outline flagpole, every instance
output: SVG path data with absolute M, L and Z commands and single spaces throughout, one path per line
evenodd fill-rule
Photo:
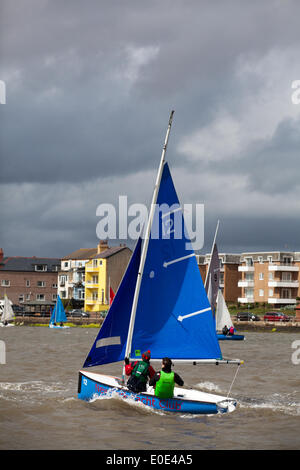
M 213 252 L 216 240 L 217 234 L 219 227 L 219 220 L 218 220 L 213 242 L 211 252 L 210 260 L 208 268 L 206 275 L 205 284 L 205 290 L 207 286 L 208 276 L 209 271 L 212 259 Z
M 125 357 L 129 357 L 131 352 L 132 338 L 135 319 L 137 306 L 141 284 L 147 252 L 148 248 L 152 225 L 161 179 L 163 171 L 163 167 L 165 162 L 165 156 L 174 113 L 172 109 L 170 116 L 164 144 L 161 156 L 161 158 L 154 189 L 150 211 L 146 229 L 145 237 L 142 251 L 137 279 L 134 296 L 132 307 L 127 339 L 125 354 Z M 122 378 L 123 384 L 125 379 L 125 367 L 123 364 L 123 374 Z

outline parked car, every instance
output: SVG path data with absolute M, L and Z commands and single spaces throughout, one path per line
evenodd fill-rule
M 290 321 L 290 317 L 287 315 L 281 312 L 267 312 L 264 316 L 264 321 Z
M 81 311 L 83 310 L 78 309 L 74 309 L 69 312 L 69 314 L 70 316 L 75 317 L 88 318 L 90 316 L 89 313 L 85 312 Z
M 260 317 L 252 313 L 246 312 L 239 312 L 237 315 L 237 320 L 244 321 L 259 321 L 260 319 Z

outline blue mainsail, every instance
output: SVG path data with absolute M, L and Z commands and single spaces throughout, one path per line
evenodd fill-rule
M 146 258 L 138 301 L 132 339 L 130 358 L 140 358 L 143 351 L 150 349 L 152 359 L 158 359 L 167 356 L 173 359 L 223 359 L 216 333 L 211 309 L 189 237 L 185 230 L 183 215 L 168 166 L 165 162 L 163 170 Z M 128 330 L 141 253 L 141 240 L 139 240 L 108 314 L 84 364 L 87 367 L 124 360 Z
M 152 230 L 140 290 L 132 341 L 131 358 L 138 357 L 143 350 L 151 349 L 151 358 L 160 358 L 167 356 L 173 359 L 221 359 L 222 355 L 217 338 L 211 309 L 203 283 L 194 251 L 184 225 L 183 215 L 169 169 L 168 164 L 164 165 Z M 157 226 L 159 226 L 159 239 L 157 235 Z
M 68 320 L 67 319 L 63 305 L 59 295 L 58 295 L 55 307 L 54 307 L 50 320 L 50 324 L 57 323 L 65 322 Z
M 109 363 L 120 361 L 124 359 L 129 324 L 133 299 L 137 277 L 140 262 L 141 250 L 141 239 L 139 238 L 126 271 L 101 328 L 91 349 L 84 363 L 83 367 L 89 367 Z

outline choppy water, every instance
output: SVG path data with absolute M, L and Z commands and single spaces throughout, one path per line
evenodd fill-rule
M 77 399 L 78 372 L 97 334 L 97 329 L 72 328 L 65 330 L 53 330 L 43 327 L 27 327 L 1 328 L 0 339 L 6 344 L 6 365 L 0 365 L 0 449 L 48 449 L 145 450 L 158 449 L 162 450 L 279 449 L 300 449 L 300 365 L 293 364 L 292 355 L 295 351 L 292 346 L 293 342 L 300 339 L 300 335 L 296 333 L 246 333 L 246 342 L 221 342 L 224 357 L 245 359 L 245 364 L 241 366 L 230 395 L 238 399 L 239 405 L 233 413 L 223 415 L 201 416 L 175 415 L 153 410 L 141 404 L 130 403 L 119 398 L 100 399 L 87 403 Z M 185 381 L 185 385 L 227 395 L 237 366 L 185 366 L 175 367 Z M 120 363 L 112 366 L 104 366 L 100 369 L 106 373 L 120 375 Z

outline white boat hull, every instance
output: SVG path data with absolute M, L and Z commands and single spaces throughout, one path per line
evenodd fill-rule
M 103 396 L 112 396 L 116 394 L 124 399 L 131 399 L 142 402 L 145 405 L 161 411 L 175 412 L 183 414 L 187 413 L 196 414 L 212 414 L 230 412 L 236 408 L 236 401 L 230 398 L 203 392 L 197 390 L 175 387 L 174 392 L 174 397 L 169 399 L 161 399 L 155 396 L 153 387 L 148 387 L 147 391 L 142 393 L 134 393 L 127 389 L 119 378 L 83 370 L 79 372 L 78 394 L 78 398 L 87 401 Z

